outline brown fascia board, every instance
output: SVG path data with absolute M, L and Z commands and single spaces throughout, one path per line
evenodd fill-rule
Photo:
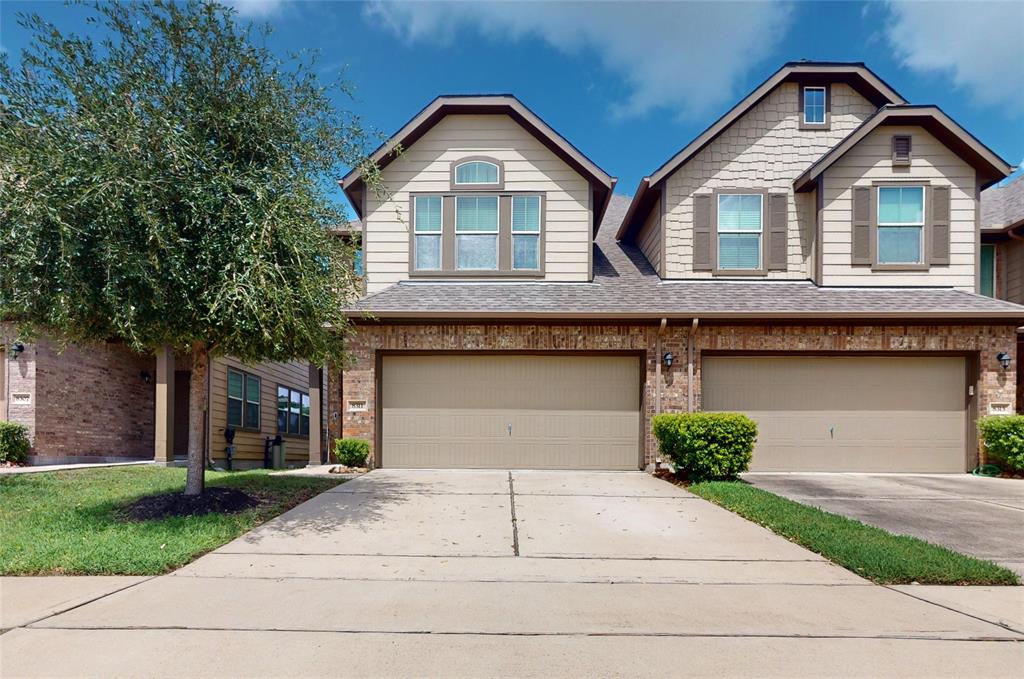
M 700 134 L 692 141 L 642 182 L 638 192 L 658 184 L 720 135 L 737 120 L 778 86 L 786 81 L 842 81 L 848 83 L 877 106 L 889 104 L 905 104 L 906 100 L 883 80 L 860 62 L 790 62 L 784 65 Z M 621 240 L 631 232 L 633 226 L 630 220 L 624 219 L 616 238 Z M 635 210 L 626 214 L 631 218 L 636 216 Z M 634 204 L 638 203 L 635 195 Z
M 595 190 L 595 202 L 594 227 L 596 232 L 617 180 L 603 170 L 520 101 L 511 94 L 497 95 L 444 95 L 436 98 L 370 155 L 370 159 L 382 169 L 399 157 L 394 151 L 397 147 L 408 148 L 444 117 L 451 114 L 506 114 L 518 123 L 554 153 L 587 179 Z M 361 208 L 361 196 L 364 189 L 359 168 L 355 168 L 338 182 L 358 212 Z
M 910 106 L 912 105 L 886 106 L 866 120 L 813 164 L 793 182 L 794 189 L 799 192 L 812 190 L 818 177 L 876 128 L 883 125 L 916 125 L 925 129 L 974 167 L 982 178 L 982 184 L 978 187 L 981 191 L 1010 175 L 1013 167 L 958 124 L 938 107 L 932 105 Z
M 983 242 L 997 243 L 1006 241 L 1010 239 L 1011 235 L 1016 238 L 1019 235 L 1010 233 L 1024 226 L 1024 218 L 1013 223 L 997 227 L 983 227 L 980 232 Z
M 1024 309 L 1020 310 L 965 312 L 745 312 L 727 310 L 712 312 L 641 312 L 569 312 L 565 311 L 537 312 L 533 311 L 515 312 L 469 311 L 464 310 L 414 311 L 378 311 L 373 313 L 360 311 L 345 311 L 346 316 L 356 321 L 372 322 L 382 319 L 423 320 L 456 320 L 469 319 L 492 320 L 498 319 L 533 320 L 607 320 L 622 321 L 631 320 L 646 321 L 664 318 L 671 320 L 722 320 L 747 322 L 797 320 L 832 321 L 856 320 L 901 321 L 913 322 L 934 320 L 983 322 L 990 321 L 1016 325 L 1024 324 Z

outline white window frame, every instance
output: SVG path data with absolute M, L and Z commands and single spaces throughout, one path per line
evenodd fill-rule
M 897 186 L 876 186 L 876 216 L 875 243 L 877 263 L 882 266 L 888 266 L 921 265 L 925 263 L 925 229 L 927 222 L 926 210 L 927 206 L 927 191 L 924 186 L 908 185 L 901 185 Z M 907 189 L 910 188 L 920 189 L 921 197 L 921 222 L 882 222 L 880 218 L 881 200 L 881 190 L 886 189 Z M 904 262 L 882 261 L 880 242 L 881 228 L 917 228 L 919 237 L 919 260 Z
M 474 194 L 470 195 L 455 196 L 454 205 L 454 224 L 455 252 L 454 271 L 500 271 L 500 244 L 501 200 L 498 194 Z M 495 265 L 493 269 L 468 269 L 459 267 L 459 235 L 495 235 Z M 460 199 L 479 199 L 481 198 L 494 198 L 497 206 L 495 227 L 493 231 L 481 231 L 477 230 L 460 232 L 458 224 L 458 207 Z
M 511 269 L 517 271 L 538 271 L 542 268 L 541 258 L 542 254 L 541 241 L 541 235 L 543 216 L 543 199 L 538 193 L 537 195 L 515 195 L 511 197 L 511 214 L 514 215 L 514 203 L 516 199 L 535 199 L 537 202 L 537 213 L 538 217 L 536 230 L 528 231 L 515 231 L 513 224 L 509 225 L 511 236 L 511 246 L 510 259 Z M 537 267 L 517 267 L 515 260 L 515 237 L 523 235 L 537 236 L 536 242 L 537 260 Z
M 497 164 L 489 161 L 476 159 L 477 160 L 469 160 L 458 163 L 455 167 L 453 175 L 453 184 L 456 186 L 491 186 L 500 185 L 502 180 L 501 173 L 501 167 Z M 464 166 L 478 163 L 488 165 L 495 168 L 496 174 L 496 180 L 493 182 L 462 182 L 458 180 L 459 169 Z
M 764 228 L 764 194 L 758 193 L 718 193 L 716 201 L 716 232 L 715 236 L 716 268 L 720 271 L 759 271 L 763 269 L 763 254 L 764 244 L 763 240 Z M 720 205 L 722 197 L 734 197 L 736 196 L 755 196 L 759 197 L 760 225 L 757 231 L 745 229 L 722 229 L 720 225 L 721 210 Z M 721 247 L 719 238 L 720 234 L 743 234 L 747 235 L 758 234 L 758 262 L 755 268 L 725 268 L 721 266 Z
M 440 195 L 426 195 L 420 196 L 418 195 L 413 197 L 413 241 L 412 256 L 414 260 L 413 267 L 415 271 L 439 271 L 443 269 L 443 265 L 444 239 L 443 235 L 444 229 L 444 198 Z M 416 219 L 417 211 L 417 201 L 422 198 L 438 199 L 440 206 L 440 222 L 441 226 L 440 230 L 434 231 L 420 231 L 418 220 Z M 437 237 L 439 244 L 439 249 L 438 266 L 429 268 L 425 267 L 420 267 L 417 258 L 418 249 L 416 246 L 416 238 L 421 235 L 426 236 Z
M 828 90 L 823 86 L 804 86 L 802 89 L 802 99 L 801 103 L 803 123 L 807 125 L 825 125 L 827 122 L 828 109 L 827 102 Z M 807 119 L 807 91 L 821 91 L 822 95 L 822 120 L 818 121 L 811 121 Z

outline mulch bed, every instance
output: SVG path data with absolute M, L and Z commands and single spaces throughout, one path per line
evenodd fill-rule
M 156 520 L 171 517 L 197 516 L 212 513 L 235 513 L 260 505 L 259 500 L 237 489 L 218 487 L 207 487 L 202 495 L 196 496 L 187 496 L 179 492 L 141 498 L 125 508 L 124 515 L 127 520 L 136 521 Z
M 678 486 L 686 488 L 692 483 L 683 477 L 666 469 L 661 469 L 654 472 L 653 476 Z

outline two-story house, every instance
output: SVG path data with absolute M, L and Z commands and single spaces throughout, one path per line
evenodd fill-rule
M 331 436 L 370 439 L 377 467 L 637 469 L 655 462 L 659 451 L 649 431 L 652 414 L 665 411 L 743 411 L 760 424 L 753 468 L 763 470 L 964 472 L 978 461 L 974 421 L 981 414 L 1013 410 L 1017 327 L 1024 319 L 1024 308 L 979 294 L 979 191 L 1006 177 L 1012 168 L 936 107 L 912 105 L 862 64 L 788 63 L 643 181 L 629 203 L 613 194 L 616 181 L 512 95 L 438 97 L 374 153 L 387 195 L 368 192 L 357 170 L 340 182 L 360 217 L 367 295 L 349 310 L 356 330 L 348 346 L 354 359 L 328 393 Z

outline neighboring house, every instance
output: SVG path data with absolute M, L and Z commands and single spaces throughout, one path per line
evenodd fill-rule
M 1024 178 L 1018 177 L 1004 186 L 991 187 L 981 194 L 981 240 L 979 286 L 981 294 L 1024 305 Z M 1018 360 L 1017 367 L 1017 412 L 1024 410 L 1024 372 Z M 1024 343 L 1024 335 L 1018 333 L 1018 355 Z
M 1016 327 L 1024 321 L 1024 308 L 977 294 L 979 270 L 978 192 L 1007 176 L 1011 167 L 934 106 L 912 106 L 863 64 L 788 63 L 640 184 L 631 202 L 614 195 L 615 180 L 513 96 L 443 96 L 433 101 L 373 154 L 389 197 L 378 200 L 355 170 L 340 182 L 360 217 L 367 295 L 349 310 L 357 330 L 348 345 L 354 360 L 329 391 L 330 436 L 370 439 L 376 466 L 614 469 L 642 469 L 658 458 L 649 423 L 655 412 L 705 410 L 745 411 L 760 423 L 753 468 L 771 470 L 964 472 L 978 463 L 974 421 L 979 414 L 1013 410 L 1016 375 L 998 359 L 1016 361 Z
M 188 355 L 171 356 L 167 351 L 156 356 L 136 354 L 117 342 L 67 346 L 62 352 L 52 340 L 43 338 L 34 343 L 20 342 L 20 353 L 13 349 L 18 339 L 12 327 L 0 327 L 0 418 L 27 425 L 33 441 L 29 464 L 50 464 L 147 460 L 171 463 L 187 454 L 190 363 Z M 209 369 L 209 406 L 204 433 L 207 454 L 220 466 L 226 463 L 224 431 L 229 426 L 236 430 L 233 468 L 262 467 L 265 439 L 282 434 L 289 464 L 320 463 L 323 439 L 309 432 L 323 432 L 318 383 L 319 371 L 299 362 L 245 365 L 231 358 L 214 358 Z

